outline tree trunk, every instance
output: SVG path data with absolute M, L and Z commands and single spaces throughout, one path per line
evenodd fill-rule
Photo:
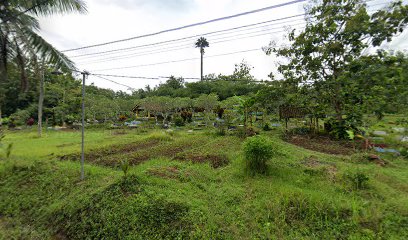
M 44 92 L 44 69 L 41 77 L 40 80 L 40 92 L 38 106 L 38 136 L 41 137 L 42 135 L 42 120 L 43 110 Z
M 201 57 L 201 81 L 203 81 L 203 57 L 204 51 L 203 53 L 203 48 L 200 49 Z
M 244 127 L 246 130 L 247 122 L 247 111 L 245 107 L 244 112 Z

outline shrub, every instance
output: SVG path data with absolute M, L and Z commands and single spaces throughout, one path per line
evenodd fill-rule
M 9 124 L 9 126 L 11 122 L 12 127 L 19 126 L 25 125 L 27 121 L 30 117 L 31 116 L 31 112 L 30 109 L 26 109 L 24 110 L 19 110 L 12 114 L 9 118 L 10 118 Z M 14 123 L 14 126 L 13 125 Z
M 258 173 L 265 174 L 267 169 L 267 161 L 272 157 L 274 153 L 272 143 L 267 138 L 260 136 L 256 136 L 247 139 L 244 143 L 244 154 L 246 165 L 246 169 L 250 175 L 254 175 Z
M 346 173 L 346 177 L 351 183 L 354 189 L 359 190 L 367 188 L 369 179 L 369 177 L 365 174 L 361 172 L 355 172 L 353 173 Z
M 179 127 L 184 126 L 185 124 L 183 118 L 179 116 L 175 116 L 173 120 L 175 125 Z
M 357 114 L 351 115 L 346 118 L 341 120 L 334 119 L 330 119 L 325 123 L 324 127 L 326 131 L 327 132 L 328 132 L 330 136 L 336 139 L 349 139 L 349 135 L 347 131 L 352 131 L 355 133 L 359 133 L 358 129 L 359 128 L 357 127 L 362 125 L 361 118 L 361 116 Z
M 408 148 L 401 148 L 400 153 L 403 157 L 408 158 Z
M 271 129 L 269 125 L 269 123 L 265 123 L 263 127 L 263 130 L 266 131 L 270 131 Z

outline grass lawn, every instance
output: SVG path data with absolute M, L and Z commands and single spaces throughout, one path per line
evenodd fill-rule
M 408 159 L 387 154 L 381 156 L 389 163 L 383 166 L 367 161 L 363 153 L 348 155 L 331 155 L 304 149 L 281 140 L 278 131 L 265 132 L 261 133 L 270 138 L 279 154 L 269 161 L 267 176 L 250 177 L 245 174 L 242 150 L 243 139 L 233 136 L 218 136 L 205 130 L 189 133 L 185 129 L 166 134 L 160 130 L 90 130 L 86 132 L 86 150 L 85 181 L 79 181 L 80 167 L 79 163 L 80 132 L 48 131 L 43 138 L 37 138 L 34 130 L 25 130 L 18 132 L 7 132 L 4 142 L 14 142 L 14 148 L 10 159 L 0 159 L 0 239 L 408 239 Z M 126 179 L 119 165 L 125 159 L 131 166 Z

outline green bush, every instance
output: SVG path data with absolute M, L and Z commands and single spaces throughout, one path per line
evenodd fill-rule
M 270 131 L 271 130 L 271 126 L 270 128 L 269 123 L 265 123 L 263 127 L 263 130 L 266 131 Z
M 179 116 L 175 116 L 173 120 L 175 125 L 179 127 L 184 126 L 185 124 L 183 118 Z
M 350 182 L 353 187 L 353 189 L 357 190 L 366 189 L 368 186 L 369 177 L 365 174 L 359 171 L 358 172 L 348 173 L 345 174 L 346 179 Z
M 246 168 L 247 172 L 251 175 L 260 174 L 265 174 L 267 170 L 267 161 L 274 155 L 273 146 L 270 140 L 264 137 L 260 136 L 255 136 L 247 139 L 244 143 L 244 155 L 246 164 Z
M 30 116 L 30 115 L 29 111 L 25 110 L 18 110 L 17 112 L 13 113 L 10 117 L 9 126 L 11 122 L 12 123 L 16 125 L 16 126 L 20 126 L 25 125 L 26 121 Z
M 401 148 L 400 153 L 403 157 L 408 158 L 408 148 Z

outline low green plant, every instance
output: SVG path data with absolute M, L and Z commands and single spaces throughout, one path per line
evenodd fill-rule
M 5 144 L 2 143 L 2 139 L 3 140 L 5 136 L 3 132 L 0 129 L 0 149 L 2 149 L 4 151 L 6 158 L 9 158 L 11 154 L 11 152 L 13 148 L 13 143 Z
M 6 154 L 6 157 L 9 158 L 10 157 L 13 146 L 13 143 L 9 143 L 6 148 L 6 152 L 5 150 Z
M 365 189 L 369 186 L 368 185 L 369 178 L 365 173 L 358 171 L 359 172 L 348 173 L 345 175 L 347 179 L 348 180 L 350 181 L 354 189 L 358 190 Z
M 174 135 L 174 133 L 166 132 L 154 132 L 148 136 L 147 139 L 149 140 L 166 141 L 171 141 L 173 140 L 172 135 Z
M 247 139 L 244 143 L 243 147 L 245 160 L 246 164 L 246 168 L 247 172 L 251 175 L 261 174 L 265 174 L 267 170 L 267 162 L 274 154 L 273 147 L 271 141 L 265 137 L 261 136 L 255 136 Z
M 263 127 L 263 130 L 266 131 L 270 131 L 271 130 L 271 126 L 270 128 L 269 123 L 265 123 Z
M 120 167 L 124 174 L 125 179 L 126 178 L 130 167 L 129 161 L 127 159 L 123 159 L 122 161 L 121 159 Z
M 180 116 L 175 116 L 173 119 L 175 126 L 180 127 L 185 125 L 184 119 Z
M 401 156 L 405 157 L 403 158 L 408 158 L 408 148 L 401 148 L 400 152 Z

